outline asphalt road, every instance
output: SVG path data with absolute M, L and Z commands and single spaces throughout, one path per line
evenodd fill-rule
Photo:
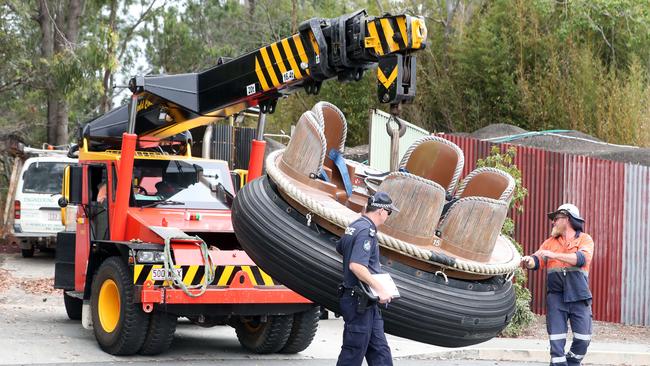
M 308 349 L 298 355 L 255 355 L 244 350 L 239 344 L 233 329 L 226 326 L 202 328 L 193 325 L 187 321 L 180 321 L 173 343 L 169 351 L 156 357 L 135 356 L 131 357 L 116 357 L 105 353 L 98 347 L 92 331 L 81 328 L 80 322 L 68 320 L 65 311 L 61 292 L 48 293 L 48 280 L 54 277 L 54 259 L 50 256 L 37 253 L 36 258 L 24 259 L 18 254 L 0 254 L 0 274 L 11 281 L 11 287 L 0 291 L 0 364 L 66 364 L 75 363 L 87 365 L 114 363 L 128 363 L 132 365 L 149 365 L 153 362 L 165 365 L 179 364 L 188 365 L 287 365 L 334 365 L 340 349 L 343 323 L 340 319 L 321 320 L 315 340 Z M 397 337 L 387 336 L 397 365 L 523 365 L 519 362 L 440 360 L 442 348 L 416 342 Z M 540 363 L 528 365 L 544 365 Z

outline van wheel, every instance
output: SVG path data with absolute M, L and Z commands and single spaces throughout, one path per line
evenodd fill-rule
M 259 316 L 248 318 L 243 317 L 236 322 L 235 328 L 238 339 L 241 345 L 245 348 L 259 354 L 264 354 L 278 352 L 284 347 L 291 332 L 293 319 L 293 315 L 285 315 L 283 316 L 268 316 L 266 322 L 262 322 Z
M 154 309 L 153 313 L 151 314 L 148 331 L 147 332 L 144 343 L 139 351 L 140 354 L 145 355 L 157 355 L 167 350 L 172 343 L 177 323 L 177 315 Z
M 134 303 L 134 289 L 131 276 L 127 266 L 119 257 L 110 257 L 102 263 L 92 283 L 91 300 L 91 306 L 94 334 L 101 348 L 106 352 L 113 355 L 129 355 L 134 354 L 143 346 L 149 323 L 149 315 L 143 311 L 139 303 Z
M 66 291 L 63 295 L 66 312 L 70 320 L 81 320 L 83 300 L 72 296 Z
M 280 351 L 281 353 L 290 354 L 301 352 L 305 350 L 312 342 L 318 327 L 318 323 L 321 313 L 321 306 L 315 306 L 310 309 L 293 315 L 293 323 L 290 335 L 284 347 Z
M 33 247 L 29 249 L 21 249 L 21 253 L 23 258 L 30 258 L 34 256 L 35 249 Z

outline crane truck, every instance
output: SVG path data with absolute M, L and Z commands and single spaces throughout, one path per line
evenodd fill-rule
M 76 231 L 59 233 L 54 286 L 64 290 L 64 302 L 69 318 L 81 320 L 84 327 L 93 329 L 96 340 L 104 351 L 114 355 L 155 354 L 165 351 L 171 344 L 179 316 L 202 326 L 231 324 L 244 348 L 260 353 L 280 352 L 293 353 L 302 351 L 311 343 L 316 330 L 319 308 L 305 298 L 278 283 L 255 264 L 241 248 L 234 234 L 230 218 L 230 205 L 243 176 L 229 172 L 227 162 L 196 157 L 190 130 L 238 114 L 252 107 L 259 108 L 257 136 L 252 142 L 247 177 L 249 181 L 261 175 L 265 145 L 263 134 L 266 115 L 274 112 L 278 99 L 300 90 L 316 95 L 324 81 L 335 78 L 341 81 L 360 80 L 365 70 L 377 67 L 377 98 L 393 107 L 412 100 L 415 94 L 415 52 L 426 46 L 426 27 L 423 18 L 407 15 L 388 15 L 372 17 L 363 10 L 332 19 L 314 18 L 300 24 L 298 33 L 233 59 L 220 59 L 214 67 L 198 73 L 136 76 L 129 81 L 130 102 L 90 121 L 80 131 L 78 142 L 69 154 L 78 156 L 78 164 L 65 167 L 60 206 L 78 205 L 77 215 L 63 220 L 76 220 Z

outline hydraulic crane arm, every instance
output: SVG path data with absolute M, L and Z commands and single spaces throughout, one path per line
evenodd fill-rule
M 412 53 L 425 47 L 426 27 L 423 18 L 406 15 L 371 17 L 362 10 L 354 13 L 331 19 L 311 19 L 301 24 L 298 33 L 232 60 L 220 60 L 217 66 L 202 72 L 176 75 L 138 76 L 129 81 L 129 89 L 138 96 L 137 117 L 158 108 L 169 116 L 168 120 L 156 126 L 154 121 L 149 119 L 145 129 L 129 126 L 128 131 L 142 137 L 165 138 L 211 122 L 216 118 L 227 117 L 250 107 L 259 106 L 262 113 L 273 113 L 278 98 L 302 89 L 311 94 L 318 93 L 323 81 L 336 77 L 341 81 L 360 80 L 365 70 L 377 66 L 379 102 L 395 104 L 412 100 L 415 94 L 415 57 Z

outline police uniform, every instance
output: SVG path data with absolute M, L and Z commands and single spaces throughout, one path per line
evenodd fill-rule
M 565 240 L 564 236 L 548 238 L 539 249 L 564 254 L 576 254 L 577 262 L 575 266 L 556 259 L 542 258 L 538 255 L 531 255 L 536 265 L 531 269 L 547 268 L 547 313 L 546 320 L 550 343 L 551 365 L 556 366 L 567 366 L 580 365 L 586 354 L 592 336 L 592 296 L 588 283 L 588 276 L 593 253 L 594 244 L 592 238 L 587 234 L 581 232 L 582 221 L 576 207 L 573 213 L 561 210 L 564 205 L 555 212 L 549 214 L 549 218 L 553 218 L 557 213 L 561 212 L 569 216 L 573 227 L 577 224 L 581 227 L 576 233 L 576 237 Z M 571 323 L 573 338 L 570 351 L 565 354 L 565 347 L 568 329 L 567 320 Z
M 372 221 L 367 216 L 363 216 L 347 227 L 344 234 L 337 244 L 337 250 L 343 257 L 343 281 L 340 302 L 341 314 L 345 322 L 342 349 L 338 359 L 337 365 L 361 365 L 364 357 L 365 357 L 369 366 L 386 365 L 392 365 L 392 356 L 384 332 L 384 323 L 376 302 L 369 306 L 363 312 L 358 311 L 359 299 L 359 294 L 355 294 L 354 288 L 360 286 L 360 281 L 349 268 L 350 261 L 367 267 L 371 274 L 381 273 L 381 266 L 379 260 L 379 248 L 376 235 L 377 229 Z

